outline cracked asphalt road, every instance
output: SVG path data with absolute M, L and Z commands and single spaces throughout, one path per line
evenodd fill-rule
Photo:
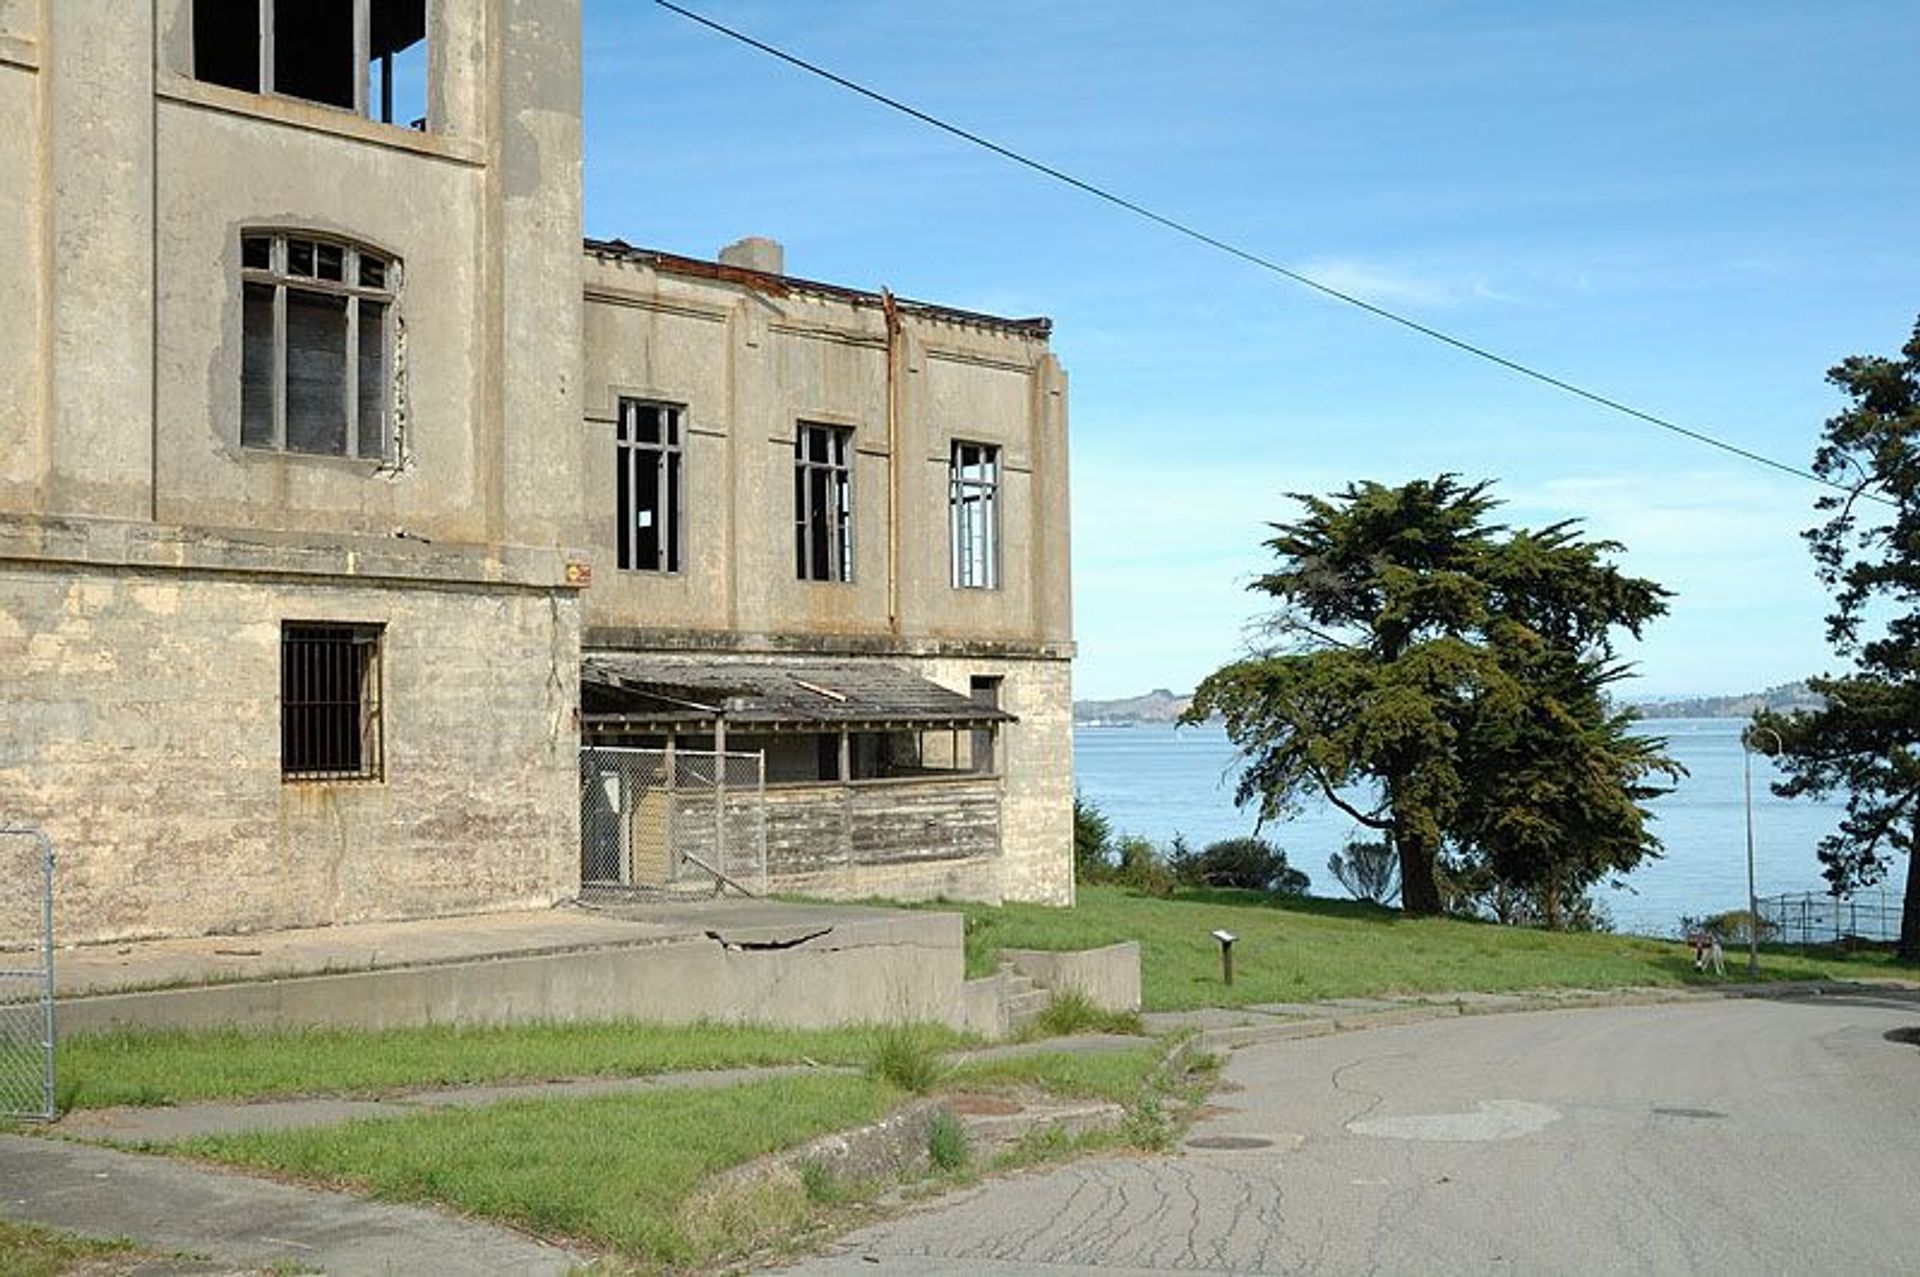
M 1891 994 L 1550 1012 L 1454 1019 L 1246 1048 L 1232 1056 L 1216 1106 L 1177 1156 L 1108 1158 L 1002 1179 L 843 1239 L 830 1255 L 791 1270 L 814 1275 L 1285 1273 L 1437 1272 L 1594 1273 L 1914 1272 L 1920 1260 L 1920 1049 L 1884 1036 L 1920 1024 L 1920 997 Z M 1259 1147 L 1195 1148 L 1205 1142 Z

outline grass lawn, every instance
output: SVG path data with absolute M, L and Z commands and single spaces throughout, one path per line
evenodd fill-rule
M 154 1257 L 124 1241 L 101 1242 L 31 1226 L 0 1220 L 0 1273 L 8 1277 L 63 1277 L 69 1273 L 79 1277 L 106 1277 L 129 1272 Z
M 63 1109 L 301 1095 L 372 1095 L 406 1089 L 591 1076 L 623 1076 L 807 1062 L 858 1065 L 869 1059 L 877 1030 L 858 1026 L 827 1030 L 796 1030 L 714 1023 L 675 1026 L 630 1022 L 463 1028 L 429 1027 L 368 1031 L 321 1029 L 274 1031 L 127 1031 L 61 1040 L 57 1068 Z M 962 1043 L 961 1034 L 930 1027 L 927 1031 L 940 1049 Z
M 758 1157 L 877 1119 L 909 1098 L 908 1093 L 874 1076 L 831 1074 L 768 1079 L 715 1091 L 675 1091 L 561 1100 L 532 1100 L 323 1127 L 205 1137 L 159 1146 L 157 1150 L 265 1171 L 384 1200 L 439 1203 L 461 1212 L 616 1255 L 647 1270 L 723 1263 L 765 1248 L 779 1248 L 846 1205 L 871 1195 L 876 1186 L 765 1180 L 745 1189 L 717 1190 L 715 1176 Z M 1026 1161 L 1168 1136 L 1161 1103 L 1178 1080 L 1162 1077 L 1164 1052 L 1155 1044 L 1088 1056 L 1048 1053 L 945 1070 L 934 1092 L 1021 1091 L 1112 1099 L 1136 1110 L 1127 1128 L 1095 1139 L 1021 1151 Z
M 901 1101 L 901 1092 L 860 1075 L 783 1077 L 719 1090 L 609 1096 L 580 1100 L 513 1101 L 482 1108 L 322 1127 L 199 1138 L 165 1150 L 285 1174 L 385 1200 L 435 1202 L 549 1237 L 570 1239 L 650 1264 L 676 1267 L 744 1253 L 777 1237 L 807 1212 L 804 1192 L 756 1200 L 749 1209 L 694 1209 L 697 1192 L 714 1173 L 827 1133 L 875 1120 Z
M 1166 1052 L 1158 1043 L 1152 1043 L 1128 1050 L 1079 1055 L 1061 1052 L 970 1063 L 944 1073 L 938 1088 L 943 1091 L 989 1092 L 1037 1087 L 1055 1095 L 1108 1100 L 1126 1105 L 1138 1100 Z
M 989 973 L 998 948 L 1080 949 L 1137 939 L 1142 947 L 1143 999 L 1148 1010 L 1176 1010 L 1379 994 L 1719 983 L 1692 971 L 1691 951 L 1678 942 L 1602 934 L 1565 934 L 1448 919 L 1406 919 L 1395 911 L 1349 901 L 1280 898 L 1270 903 L 1249 892 L 1186 890 L 1160 900 L 1110 886 L 1081 886 L 1076 907 L 939 905 L 965 914 L 969 974 Z M 1762 952 L 1762 976 L 1767 979 L 1845 978 L 1889 973 L 1887 955 L 1807 956 L 1791 952 Z M 1209 933 L 1221 927 L 1235 934 L 1235 985 L 1222 986 L 1218 946 Z M 1727 952 L 1728 980 L 1744 978 L 1744 953 Z

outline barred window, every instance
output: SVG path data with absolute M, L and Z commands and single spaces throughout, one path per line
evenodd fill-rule
M 622 398 L 616 428 L 617 567 L 624 570 L 677 573 L 683 569 L 682 488 L 683 462 L 681 412 L 678 407 Z
M 795 482 L 796 567 L 798 579 L 843 582 L 853 580 L 851 489 L 851 429 L 831 425 L 800 423 L 794 440 Z
M 950 514 L 951 582 L 956 588 L 998 588 L 998 508 L 999 448 L 995 445 L 957 441 L 952 442 L 950 466 Z
M 377 460 L 387 457 L 390 443 L 393 310 L 399 269 L 393 260 L 351 244 L 296 235 L 260 233 L 242 237 L 242 445 L 251 448 Z
M 378 626 L 286 622 L 282 628 L 281 711 L 283 780 L 378 779 L 383 775 L 380 650 L 382 629 Z

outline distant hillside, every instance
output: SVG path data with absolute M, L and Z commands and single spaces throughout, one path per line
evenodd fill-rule
M 1779 712 L 1820 709 L 1824 704 L 1823 699 L 1810 691 L 1804 681 L 1795 681 L 1754 693 L 1713 697 L 1677 698 L 1637 701 L 1637 707 L 1644 716 L 1667 718 L 1746 718 L 1763 708 Z
M 1083 700 L 1074 702 L 1073 715 L 1076 725 L 1113 725 L 1166 724 L 1175 722 L 1192 701 L 1191 694 L 1177 695 L 1166 689 L 1156 689 L 1144 695 L 1112 700 Z
M 1724 696 L 1638 700 L 1634 703 L 1644 716 L 1664 718 L 1746 718 L 1762 707 L 1779 712 L 1819 709 L 1824 702 L 1809 690 L 1804 681 L 1795 681 L 1754 693 Z M 1163 687 L 1139 696 L 1108 700 L 1077 700 L 1073 706 L 1075 724 L 1099 726 L 1130 726 L 1142 724 L 1167 724 L 1175 722 L 1191 703 L 1191 694 L 1175 694 Z

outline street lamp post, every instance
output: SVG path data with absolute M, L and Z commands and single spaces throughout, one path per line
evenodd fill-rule
M 1745 799 L 1746 861 L 1748 888 L 1748 947 L 1749 951 L 1748 972 L 1749 979 L 1757 979 L 1759 972 L 1757 940 L 1759 923 L 1755 882 L 1755 860 L 1751 773 L 1753 737 L 1762 732 L 1774 738 L 1776 752 L 1784 752 L 1784 743 L 1778 733 L 1771 728 L 1751 726 L 1741 734 Z

